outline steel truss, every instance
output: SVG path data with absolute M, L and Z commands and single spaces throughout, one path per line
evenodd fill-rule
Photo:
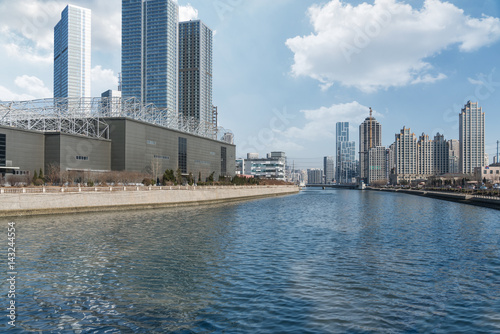
M 70 134 L 84 135 L 89 137 L 109 139 L 109 126 L 106 122 L 105 118 L 125 117 L 175 130 L 221 141 L 226 141 L 224 135 L 231 132 L 203 120 L 179 116 L 177 112 L 165 109 L 158 109 L 153 104 L 143 105 L 137 98 L 123 99 L 115 96 L 114 98 L 72 98 L 44 99 L 28 101 L 0 101 L 0 125 L 46 132 L 58 132 Z

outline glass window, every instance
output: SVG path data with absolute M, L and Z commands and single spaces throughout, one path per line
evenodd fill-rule
M 4 134 L 0 134 L 0 166 L 5 167 L 6 165 L 6 135 Z
M 227 148 L 225 147 L 221 147 L 221 175 L 225 175 L 227 172 Z
M 182 173 L 186 174 L 187 172 L 187 139 L 185 138 L 179 137 L 178 140 L 178 167 Z

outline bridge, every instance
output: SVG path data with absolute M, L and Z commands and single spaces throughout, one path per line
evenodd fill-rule
M 347 189 L 359 189 L 358 185 L 356 184 L 307 184 L 306 187 L 317 188 L 319 187 L 324 188 L 328 188 Z

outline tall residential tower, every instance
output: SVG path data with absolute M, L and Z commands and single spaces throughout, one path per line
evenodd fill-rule
M 179 8 L 177 3 L 172 0 L 122 0 L 122 98 L 129 98 L 134 97 L 140 99 L 144 105 L 152 103 L 159 108 L 177 112 L 178 82 L 178 30 Z
M 359 146 L 360 176 L 363 181 L 367 183 L 369 172 L 370 167 L 369 160 L 370 162 L 369 154 L 370 150 L 377 147 L 382 146 L 382 128 L 380 123 L 372 116 L 372 111 L 370 107 L 370 117 L 367 117 L 363 123 L 359 127 Z M 373 152 L 382 152 L 380 150 Z
M 460 171 L 465 174 L 474 174 L 474 167 L 480 167 L 484 166 L 485 148 L 485 116 L 477 102 L 468 101 L 462 110 L 459 116 L 459 121 L 460 164 Z
M 337 183 L 352 183 L 354 178 L 356 177 L 355 143 L 354 141 L 349 141 L 349 122 L 336 122 L 336 158 L 337 156 L 336 165 L 336 177 Z
M 194 125 L 201 125 L 208 129 L 212 122 L 213 107 L 212 102 L 212 48 L 213 34 L 212 30 L 199 20 L 179 23 L 179 116 L 183 121 L 190 120 L 195 120 Z
M 61 15 L 61 19 L 54 28 L 54 98 L 70 98 L 91 97 L 91 10 L 73 5 L 68 5 L 63 11 Z

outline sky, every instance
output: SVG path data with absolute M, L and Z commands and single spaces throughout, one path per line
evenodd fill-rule
M 359 146 L 358 126 L 373 108 L 375 117 L 382 125 L 382 144 L 387 146 L 394 142 L 395 135 L 405 126 L 418 135 L 425 133 L 432 137 L 439 132 L 447 139 L 458 139 L 459 113 L 467 101 L 479 102 L 486 117 L 486 151 L 492 161 L 500 135 L 500 70 L 497 66 L 500 58 L 500 1 L 494 0 L 329 0 L 189 0 L 179 0 L 181 20 L 200 19 L 214 31 L 213 69 L 213 102 L 219 110 L 219 125 L 234 132 L 238 158 L 252 151 L 263 155 L 272 151 L 285 151 L 290 162 L 301 169 L 321 167 L 323 156 L 335 156 L 335 122 L 350 122 L 350 137 Z M 24 100 L 53 97 L 53 31 L 62 11 L 68 3 L 92 9 L 92 96 L 99 96 L 105 90 L 117 88 L 118 74 L 121 70 L 121 0 L 16 0 L 0 0 L 0 100 Z

